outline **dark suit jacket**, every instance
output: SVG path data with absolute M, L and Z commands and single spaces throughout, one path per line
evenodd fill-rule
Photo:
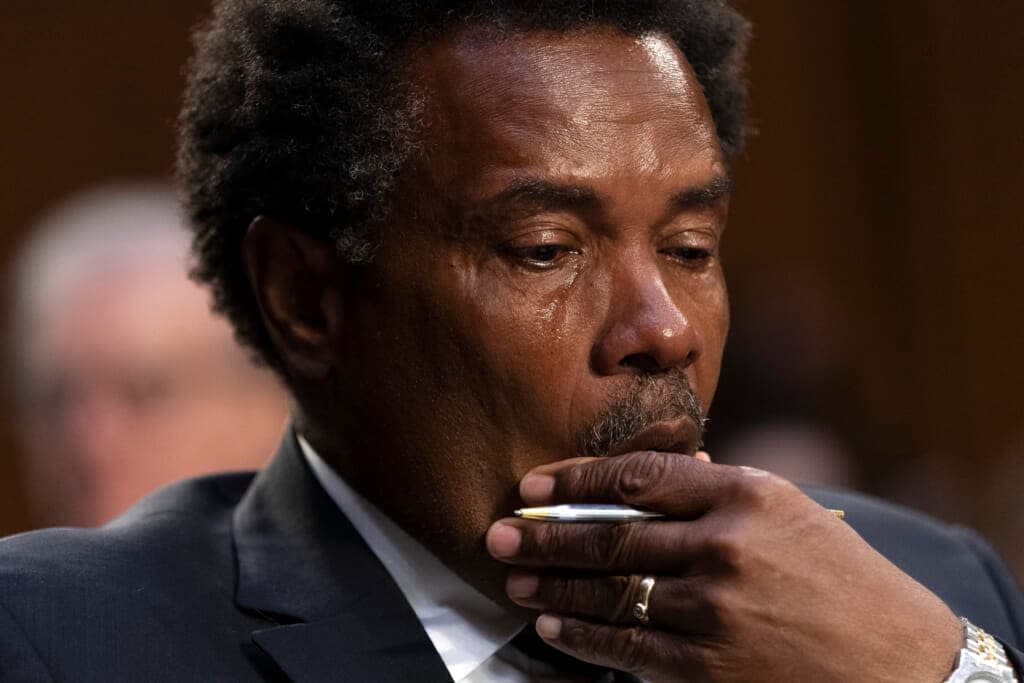
M 0 681 L 326 681 L 449 681 L 447 672 L 415 616 L 391 578 L 315 480 L 290 434 L 273 462 L 261 473 L 216 475 L 175 484 L 143 500 L 123 516 L 98 530 L 49 529 L 0 540 Z M 939 525 L 913 513 L 851 494 L 813 491 L 824 505 L 846 509 L 848 521 L 880 551 L 947 601 L 952 608 L 1011 644 L 1021 644 L 1024 604 L 1009 574 L 988 546 L 969 531 Z

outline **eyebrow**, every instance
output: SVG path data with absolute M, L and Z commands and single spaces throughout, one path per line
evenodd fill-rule
M 733 181 L 729 176 L 718 175 L 709 182 L 701 185 L 685 189 L 674 195 L 671 202 L 674 207 L 679 210 L 691 209 L 709 205 L 730 194 L 733 188 Z
M 493 206 L 516 204 L 525 204 L 543 207 L 554 210 L 585 211 L 596 211 L 600 208 L 601 196 L 591 188 L 576 185 L 555 183 L 535 178 L 526 177 L 517 179 L 487 202 Z M 730 193 L 733 188 L 733 181 L 729 176 L 718 175 L 706 183 L 681 190 L 672 196 L 669 203 L 672 208 L 678 211 L 688 210 L 712 204 Z
M 580 210 L 595 210 L 600 203 L 600 198 L 594 190 L 580 186 L 554 183 L 534 178 L 518 178 L 489 202 L 498 205 L 516 203 L 538 205 L 553 209 Z

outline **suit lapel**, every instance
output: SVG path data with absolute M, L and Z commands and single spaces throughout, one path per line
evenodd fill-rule
M 416 620 L 392 619 L 371 608 L 359 615 L 347 615 L 315 622 L 280 626 L 253 632 L 253 640 L 291 680 L 298 682 L 379 681 L 383 683 L 404 681 L 452 681 Z M 373 624 L 391 623 L 393 627 L 381 628 Z
M 236 602 L 240 608 L 263 616 L 278 625 L 253 632 L 252 639 L 294 681 L 451 681 L 449 675 L 415 615 L 391 577 L 312 476 L 290 430 L 272 463 L 260 473 L 234 513 L 233 531 L 238 563 Z

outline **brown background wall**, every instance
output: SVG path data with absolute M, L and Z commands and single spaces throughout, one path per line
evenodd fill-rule
M 937 514 L 983 527 L 1024 570 L 1019 541 L 1024 513 L 1018 490 L 1024 479 L 1024 402 L 1024 313 L 1022 284 L 1024 184 L 1024 3 L 994 0 L 972 3 L 925 0 L 887 1 L 748 0 L 740 4 L 756 22 L 751 71 L 755 119 L 760 130 L 738 172 L 739 187 L 727 250 L 731 278 L 740 285 L 749 273 L 792 262 L 813 272 L 836 297 L 837 316 L 821 323 L 841 326 L 852 376 L 834 391 L 835 408 L 856 416 L 846 431 L 859 430 L 869 487 L 924 505 Z
M 737 3 L 755 22 L 751 75 L 757 135 L 735 171 L 740 183 L 725 252 L 738 311 L 756 309 L 776 291 L 762 284 L 774 277 L 799 277 L 831 295 L 828 315 L 811 321 L 838 338 L 847 373 L 822 400 L 831 418 L 859 445 L 868 487 L 916 501 L 943 515 L 982 527 L 1012 550 L 1024 508 L 1015 495 L 1022 471 L 1022 441 L 1024 372 L 1021 266 L 1024 256 L 1020 217 L 1024 208 L 1024 82 L 1024 4 L 1016 0 L 984 0 L 973 3 L 927 0 L 746 0 Z M 0 260 L 5 260 L 25 226 L 47 205 L 69 191 L 100 179 L 169 175 L 181 66 L 189 51 L 187 31 L 208 6 L 203 0 L 93 2 L 8 0 L 0 5 L 0 79 L 6 90 L 0 113 Z M 0 424 L 0 533 L 27 528 L 8 421 Z M 916 495 L 913 484 L 939 473 L 955 486 L 946 497 Z M 740 375 L 725 387 L 744 384 Z

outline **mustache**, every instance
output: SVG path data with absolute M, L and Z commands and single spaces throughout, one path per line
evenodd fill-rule
M 703 447 L 703 436 L 707 422 L 702 407 L 683 370 L 676 368 L 657 375 L 639 374 L 632 385 L 612 396 L 605 408 L 590 426 L 584 430 L 578 439 L 579 452 L 583 455 L 605 457 L 615 448 L 649 426 L 660 421 L 688 416 L 700 431 L 700 447 Z

